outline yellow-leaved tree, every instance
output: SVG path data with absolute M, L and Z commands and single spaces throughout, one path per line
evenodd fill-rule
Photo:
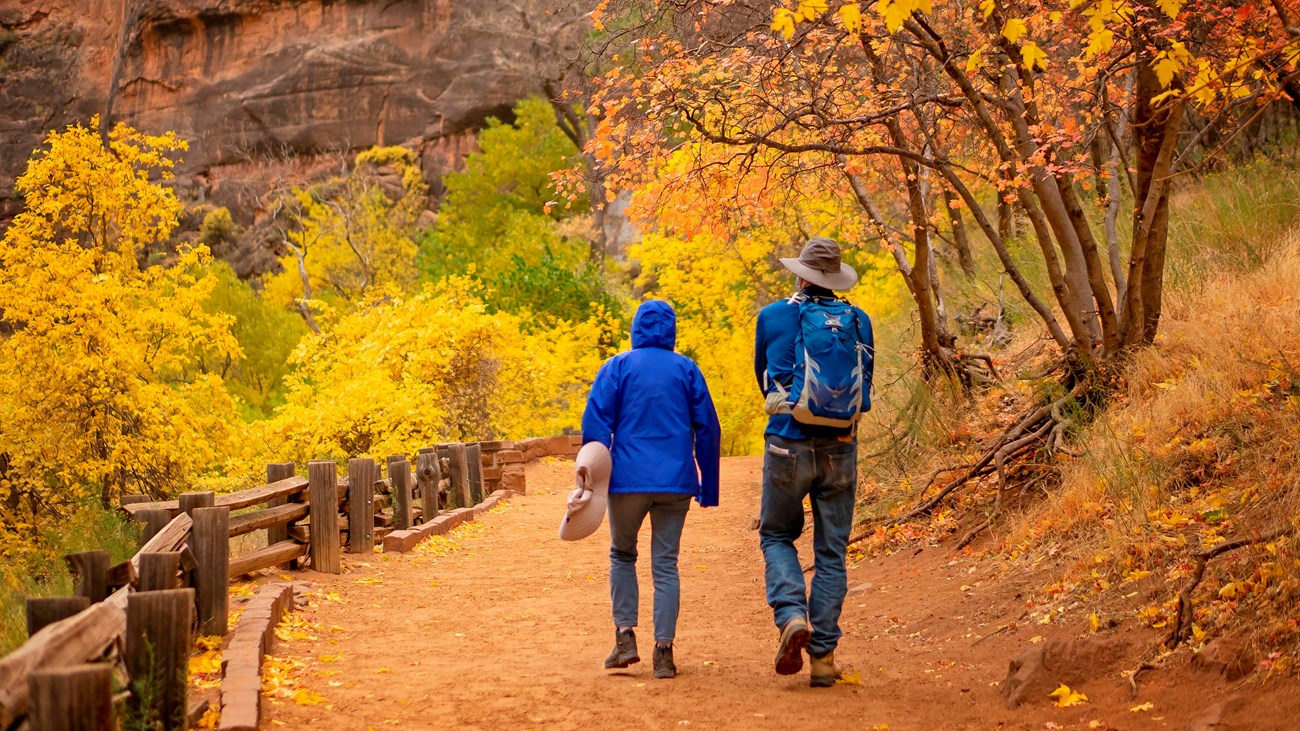
M 414 152 L 403 147 L 377 147 L 359 153 L 347 175 L 304 188 L 294 188 L 278 202 L 276 215 L 285 222 L 278 228 L 286 254 L 281 259 L 282 271 L 266 278 L 265 295 L 273 302 L 296 305 L 310 328 L 319 329 L 314 319 L 321 306 L 312 301 L 348 308 L 365 298 L 370 290 L 391 285 L 408 288 L 417 278 L 413 264 L 418 246 L 414 239 L 419 217 L 424 208 L 427 188 Z
M 599 344 L 614 321 L 599 316 L 578 324 L 562 323 L 531 333 L 517 315 L 490 311 L 475 293 L 469 278 L 453 277 L 409 295 L 395 288 L 377 288 L 351 312 L 321 315 L 321 334 L 306 337 L 293 354 L 287 401 L 271 422 L 253 426 L 262 432 L 244 458 L 250 469 L 269 457 L 301 461 L 364 455 L 408 454 L 439 442 L 551 435 L 579 426 L 587 389 L 604 356 Z
M 163 256 L 164 262 L 142 267 L 141 260 L 164 253 L 182 207 L 171 190 L 155 180 L 169 178 L 174 154 L 187 148 L 175 135 L 148 136 L 120 124 L 101 138 L 97 120 L 51 133 L 16 184 L 26 203 L 0 242 L 0 505 L 5 529 L 21 530 L 38 516 L 65 514 L 74 504 L 97 500 L 107 507 L 122 493 L 169 494 L 222 457 L 235 412 L 218 376 L 209 374 L 215 365 L 240 356 L 227 316 L 209 311 L 203 306 L 216 280 L 205 274 L 206 248 L 198 247 Z

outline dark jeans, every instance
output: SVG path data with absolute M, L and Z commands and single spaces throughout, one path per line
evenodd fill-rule
M 677 562 L 682 531 L 691 500 L 689 495 L 669 493 L 624 493 L 609 495 L 608 507 L 611 536 L 610 565 L 610 582 L 613 616 L 616 627 L 635 627 L 638 623 L 639 590 L 635 567 L 638 555 L 637 537 L 645 517 L 649 514 L 651 521 L 652 572 L 654 588 L 653 616 L 655 641 L 663 643 L 673 643 L 680 604 L 680 586 Z
M 808 617 L 813 634 L 807 651 L 820 656 L 835 649 L 841 634 L 838 623 L 847 589 L 846 550 L 853 520 L 856 486 L 856 443 L 830 438 L 791 440 L 769 435 L 766 440 L 760 525 L 760 542 L 765 557 L 767 599 L 779 628 L 795 617 Z M 803 499 L 810 495 L 813 520 L 814 575 L 807 592 L 795 541 L 804 533 Z

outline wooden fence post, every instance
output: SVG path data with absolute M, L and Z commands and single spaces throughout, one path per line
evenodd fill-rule
M 410 482 L 410 464 L 404 457 L 395 459 L 390 458 L 388 469 L 393 499 L 393 519 L 394 527 L 398 530 L 405 530 L 411 528 L 412 516 L 412 494 Z
M 417 481 L 420 487 L 423 509 L 423 521 L 428 522 L 438 516 L 439 512 L 438 498 L 440 475 L 437 454 L 431 451 L 421 450 L 417 458 Z
M 193 547 L 198 565 L 194 582 L 197 593 L 199 626 L 201 634 L 223 636 L 228 627 L 229 551 L 229 507 L 207 507 L 194 509 L 192 531 Z
M 466 451 L 466 456 L 468 471 L 468 479 L 472 498 L 475 504 L 482 502 L 485 496 L 482 474 L 482 460 L 480 443 L 467 444 Z
M 134 494 L 130 495 L 123 495 L 120 499 L 120 505 L 126 505 L 149 502 L 153 501 L 150 496 L 142 494 Z
M 187 492 L 179 495 L 178 502 L 180 512 L 184 513 L 192 517 L 193 509 L 204 507 L 212 507 L 215 503 L 215 492 Z
M 94 604 L 108 598 L 108 582 L 109 554 L 104 550 L 91 551 L 68 554 L 65 559 L 70 571 L 76 579 L 74 594 L 86 597 Z
M 266 471 L 268 484 L 295 476 L 295 465 L 292 461 L 268 464 Z M 267 545 L 270 546 L 288 539 L 290 527 L 293 522 L 270 527 L 267 530 Z M 275 507 L 291 502 L 301 502 L 300 494 L 289 498 L 275 498 L 268 502 L 268 507 Z M 296 568 L 297 560 L 284 564 L 284 568 Z
M 474 505 L 473 498 L 469 484 L 469 478 L 465 445 L 460 443 L 450 444 L 450 472 L 452 493 L 456 494 L 460 507 L 470 507 Z
M 438 456 L 440 475 L 440 480 L 446 479 L 448 483 L 447 499 L 445 506 L 448 509 L 464 506 L 459 504 L 459 496 L 456 494 L 455 487 L 451 480 L 451 472 L 450 467 L 451 459 L 450 444 L 444 443 L 435 445 L 434 452 Z
M 316 460 L 309 463 L 309 537 L 311 568 L 317 571 L 336 574 L 341 573 L 337 470 L 336 462 L 329 460 Z
M 373 554 L 374 544 L 374 509 L 373 496 L 377 470 L 373 458 L 355 458 L 349 460 L 348 471 L 349 480 L 348 519 L 349 540 L 348 547 L 349 553 L 360 554 Z
M 141 554 L 138 581 L 138 589 L 143 592 L 150 591 L 170 590 L 178 587 L 178 580 L 181 564 L 181 552 L 152 552 Z
M 136 517 L 144 522 L 141 534 L 140 546 L 144 545 L 168 524 L 172 518 L 170 511 L 166 509 L 146 509 L 138 512 Z
M 150 728 L 157 723 L 166 731 L 185 728 L 187 721 L 187 662 L 192 643 L 190 630 L 195 602 L 194 590 L 186 588 L 165 591 L 137 592 L 127 597 L 126 665 L 132 682 L 131 711 L 147 721 Z
M 82 596 L 66 597 L 30 598 L 26 599 L 26 618 L 27 630 L 29 637 L 48 625 L 79 613 L 89 607 L 91 603 L 88 597 Z
M 107 663 L 98 663 L 35 671 L 28 678 L 30 701 L 28 720 L 29 731 L 99 731 L 113 728 L 112 675 L 113 666 Z

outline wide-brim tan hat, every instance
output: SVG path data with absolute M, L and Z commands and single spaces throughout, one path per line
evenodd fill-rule
M 559 537 L 564 540 L 579 540 L 593 534 L 602 523 L 607 509 L 609 481 L 612 468 L 612 461 L 609 449 L 599 442 L 589 442 L 582 447 L 575 459 L 575 476 L 578 488 L 585 488 L 584 500 L 576 504 L 571 504 L 559 527 Z M 585 467 L 587 478 L 584 484 L 581 474 Z
M 797 258 L 780 258 L 780 263 L 789 270 L 810 283 L 832 290 L 849 290 L 858 282 L 858 274 L 852 267 L 842 261 L 840 248 L 835 241 L 822 237 L 816 237 L 809 240 Z

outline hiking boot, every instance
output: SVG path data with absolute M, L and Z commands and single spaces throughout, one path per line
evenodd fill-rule
M 632 629 L 616 630 L 616 644 L 605 662 L 605 669 L 624 668 L 641 660 L 637 651 L 635 635 Z
M 791 675 L 797 673 L 802 669 L 803 663 L 802 652 L 809 642 L 811 637 L 806 620 L 801 617 L 797 617 L 788 622 L 782 627 L 779 646 L 775 662 L 776 673 L 782 675 Z
M 653 653 L 654 677 L 661 679 L 675 678 L 677 672 L 673 656 L 673 647 L 671 643 L 667 645 L 656 643 Z
M 832 687 L 842 676 L 841 671 L 835 661 L 833 651 L 820 656 L 809 653 L 811 674 L 810 681 L 810 687 Z

